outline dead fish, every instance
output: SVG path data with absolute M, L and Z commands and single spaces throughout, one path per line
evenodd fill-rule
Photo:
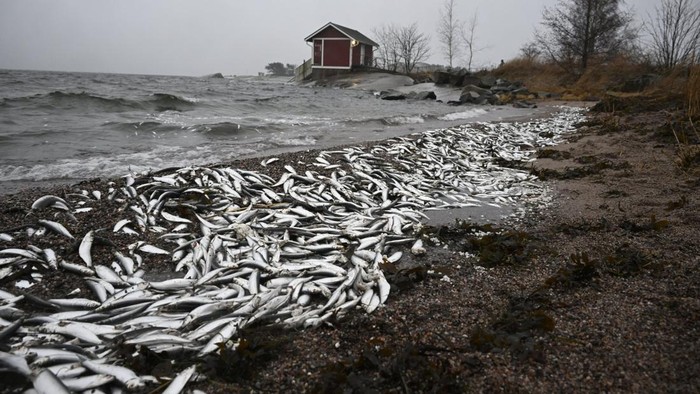
M 32 203 L 31 209 L 40 209 L 48 207 L 58 203 L 58 207 L 65 208 L 70 211 L 70 205 L 63 199 L 59 197 L 52 195 L 46 195 L 39 198 Z
M 159 254 L 168 255 L 171 253 L 167 251 L 149 244 L 143 244 L 138 247 L 138 250 L 148 253 L 153 254 Z
M 184 388 L 192 377 L 196 370 L 196 365 L 192 365 L 179 373 L 162 393 L 163 394 L 178 394 L 183 392 Z
M 134 390 L 145 386 L 145 381 L 139 377 L 130 369 L 123 367 L 99 362 L 98 360 L 93 361 L 89 360 L 85 360 L 81 364 L 91 371 L 96 373 L 114 376 L 118 381 L 125 385 L 128 390 Z
M 92 267 L 92 262 L 91 249 L 94 239 L 94 232 L 91 230 L 84 236 L 79 247 L 79 255 L 84 262 L 85 262 L 88 267 Z
M 74 238 L 70 232 L 60 223 L 48 220 L 39 219 L 38 223 L 50 230 L 56 233 L 67 237 L 72 239 Z
M 411 253 L 417 256 L 422 255 L 426 253 L 426 249 L 423 246 L 423 242 L 420 238 L 415 241 L 415 242 L 411 248 Z

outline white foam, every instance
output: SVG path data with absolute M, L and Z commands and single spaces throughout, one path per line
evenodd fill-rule
M 425 122 L 425 119 L 421 116 L 398 116 L 385 119 L 386 122 L 391 125 L 415 124 L 420 124 Z
M 448 121 L 468 119 L 480 116 L 487 113 L 487 111 L 483 109 L 479 108 L 474 108 L 476 109 L 472 109 L 465 111 L 461 112 L 457 112 L 444 115 L 438 118 L 440 120 L 444 120 Z
M 323 118 L 310 116 L 298 115 L 294 115 L 284 118 L 269 118 L 263 119 L 264 123 L 276 125 L 290 125 L 294 126 L 303 125 L 328 124 L 332 123 L 332 118 Z
M 18 166 L 10 165 L 0 167 L 0 182 L 7 181 L 46 181 L 62 179 L 78 179 L 120 176 L 132 172 L 147 172 L 175 166 L 183 166 L 229 160 L 238 156 L 255 153 L 256 149 L 245 147 L 228 147 L 222 150 L 214 151 L 218 147 L 201 146 L 194 148 L 186 148 L 166 146 L 161 146 L 148 151 L 109 156 L 97 156 L 78 159 L 62 159 L 50 164 L 40 164 L 29 166 Z
M 305 146 L 314 145 L 317 143 L 317 139 L 311 136 L 290 137 L 286 137 L 283 135 L 277 135 L 272 138 L 271 141 L 277 144 L 284 146 Z

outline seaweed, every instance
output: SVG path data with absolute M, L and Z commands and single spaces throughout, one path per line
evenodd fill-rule
M 595 278 L 600 276 L 600 262 L 596 260 L 591 260 L 586 253 L 575 254 L 575 253 L 570 256 L 570 263 L 560 269 L 552 276 L 545 280 L 544 286 L 550 288 L 572 288 L 584 286 L 588 284 Z
M 660 231 L 665 229 L 670 226 L 670 222 L 667 220 L 657 220 L 656 215 L 650 215 L 648 223 L 638 224 L 626 219 L 620 223 L 620 228 L 635 233 L 651 231 Z
M 380 265 L 386 276 L 387 281 L 394 287 L 395 287 L 399 290 L 405 290 L 411 288 L 415 283 L 423 281 L 428 277 L 428 269 L 426 265 L 421 265 L 408 268 L 397 269 L 393 263 L 381 263 Z
M 449 359 L 440 353 L 446 352 L 453 353 L 448 349 L 444 349 L 429 345 L 412 341 L 395 344 L 385 344 L 380 341 L 370 340 L 363 344 L 366 348 L 357 356 L 326 365 L 321 369 L 312 392 L 326 393 L 337 392 L 364 392 L 409 391 L 440 393 L 447 392 L 464 392 L 466 388 L 459 378 L 459 373 L 465 368 L 481 368 L 480 364 L 466 360 L 463 364 L 451 353 Z M 377 387 L 374 391 L 367 387 Z
M 489 327 L 477 326 L 471 332 L 469 341 L 471 346 L 477 350 L 485 353 L 495 351 L 508 351 L 515 357 L 522 359 L 529 359 L 539 362 L 545 362 L 544 350 L 539 337 L 544 333 L 554 331 L 556 324 L 555 319 L 546 312 L 550 305 L 549 297 L 544 290 L 537 290 L 528 296 L 523 298 L 516 297 L 511 299 L 509 308 L 498 317 Z
M 575 179 L 598 174 L 605 170 L 626 170 L 631 168 L 629 161 L 623 161 L 616 163 L 608 159 L 600 160 L 592 156 L 584 156 L 575 160 L 583 164 L 591 164 L 578 167 L 567 167 L 562 170 L 542 169 L 534 167 L 530 169 L 530 173 L 536 176 L 542 180 L 550 180 Z
M 615 189 L 614 189 L 606 191 L 602 195 L 606 198 L 617 198 L 630 196 L 627 192 Z
M 610 231 L 613 225 L 609 220 L 604 217 L 602 217 L 595 221 L 582 220 L 578 222 L 566 223 L 561 223 L 556 226 L 556 232 L 565 234 L 571 236 L 577 236 L 586 235 L 595 232 Z
M 520 231 L 509 230 L 501 233 L 490 233 L 480 238 L 472 238 L 470 241 L 471 250 L 478 252 L 480 265 L 487 267 L 492 267 L 502 265 L 522 265 L 529 261 L 533 255 L 535 247 L 533 242 L 530 242 L 530 238 L 528 233 Z
M 670 211 L 679 209 L 683 208 L 689 203 L 688 198 L 684 195 L 677 200 L 671 201 L 668 202 L 666 206 L 665 211 Z
M 571 158 L 571 153 L 566 151 L 562 151 L 554 149 L 548 148 L 543 149 L 538 149 L 536 157 L 539 159 L 543 158 L 547 158 L 553 160 L 565 160 Z
M 655 267 L 653 263 L 647 254 L 640 250 L 629 245 L 625 244 L 616 249 L 614 255 L 608 256 L 606 259 L 606 271 L 612 275 L 622 277 L 629 277 L 641 273 L 646 269 Z

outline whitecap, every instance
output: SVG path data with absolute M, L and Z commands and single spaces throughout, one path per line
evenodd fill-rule
M 479 108 L 476 108 L 461 112 L 457 112 L 444 115 L 438 118 L 440 120 L 444 120 L 449 121 L 467 119 L 473 118 L 487 113 L 487 111 L 483 109 Z

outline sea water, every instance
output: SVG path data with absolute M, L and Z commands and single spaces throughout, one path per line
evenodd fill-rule
M 502 107 L 453 106 L 435 101 L 383 101 L 371 90 L 338 89 L 290 82 L 288 78 L 251 77 L 229 77 L 225 78 L 0 70 L 0 194 L 13 193 L 25 187 L 74 182 L 85 179 L 121 176 L 133 172 L 155 171 L 163 168 L 221 162 L 250 157 L 273 155 L 287 151 L 326 147 L 382 139 L 482 120 L 500 120 L 525 115 L 528 111 Z

